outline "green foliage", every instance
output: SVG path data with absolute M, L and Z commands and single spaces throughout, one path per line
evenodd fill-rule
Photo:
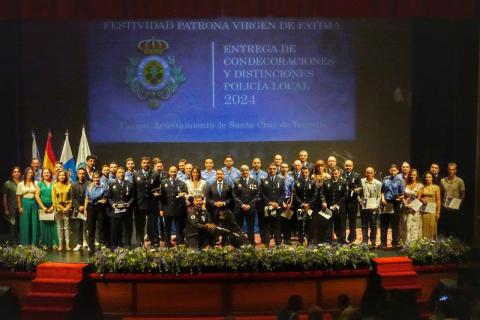
M 8 245 L 0 246 L 0 267 L 5 267 L 10 269 L 13 271 L 35 271 L 37 265 L 46 261 L 46 252 L 44 248 L 36 247 L 34 246 Z
M 344 269 L 366 268 L 370 267 L 370 259 L 376 255 L 369 252 L 366 245 L 348 245 L 342 246 L 322 245 L 317 247 L 287 246 L 282 246 L 270 249 L 266 248 L 258 248 L 248 245 L 238 249 L 227 247 L 216 247 L 197 251 L 183 246 L 169 249 L 161 249 L 155 252 L 148 251 L 141 248 L 131 250 L 120 248 L 113 251 L 107 248 L 103 248 L 95 253 L 90 261 L 97 272 L 102 274 L 112 272 L 123 273 L 196 274 L 218 272 L 257 272 L 335 270 Z
M 412 259 L 414 264 L 419 265 L 454 263 L 464 262 L 470 249 L 470 248 L 457 239 L 452 237 L 448 238 L 444 238 L 437 240 L 430 240 L 423 238 L 407 243 L 402 251 Z

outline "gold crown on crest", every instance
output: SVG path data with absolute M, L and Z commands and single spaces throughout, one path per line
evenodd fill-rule
M 169 47 L 167 42 L 163 40 L 159 40 L 152 37 L 151 39 L 147 39 L 143 40 L 138 43 L 137 48 L 146 55 L 155 54 L 161 54 L 166 51 Z

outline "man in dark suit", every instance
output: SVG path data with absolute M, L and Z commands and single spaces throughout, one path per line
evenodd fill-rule
M 301 178 L 301 171 L 302 165 L 300 160 L 295 160 L 293 163 L 292 170 L 288 174 L 296 181 Z
M 153 246 L 158 246 L 159 242 L 158 231 L 158 226 L 157 222 L 158 218 L 158 194 L 154 195 L 152 193 L 152 189 L 158 188 L 159 181 L 155 178 L 153 173 L 150 169 L 150 157 L 143 157 L 141 160 L 141 169 L 133 174 L 133 189 L 135 192 L 136 204 L 135 217 L 134 215 L 137 240 L 138 244 L 143 244 L 146 217 L 148 217 L 147 235 Z
M 110 204 L 111 218 L 111 243 L 113 247 L 123 246 L 126 247 L 130 246 L 132 227 L 132 209 L 134 200 L 133 196 L 134 192 L 132 183 L 125 179 L 125 168 L 121 166 L 117 168 L 116 174 L 116 178 L 109 186 L 107 193 L 107 198 Z
M 263 207 L 263 214 L 260 219 L 263 219 L 261 234 L 262 234 L 262 243 L 267 246 L 269 245 L 271 235 L 273 234 L 276 245 L 280 245 L 282 237 L 281 234 L 281 213 L 284 207 L 285 193 L 285 184 L 284 179 L 277 175 L 276 174 L 277 167 L 274 163 L 270 163 L 268 167 L 268 177 L 262 180 L 261 180 L 259 188 L 260 195 Z
M 73 205 L 73 211 L 71 223 L 76 227 L 75 232 L 76 235 L 75 240 L 76 245 L 73 251 L 79 251 L 86 240 L 86 231 L 84 239 L 84 230 L 86 230 L 86 221 L 77 218 L 78 213 L 85 214 L 85 193 L 89 183 L 87 179 L 87 174 L 85 168 L 79 168 L 77 171 L 77 181 L 72 183 L 72 191 L 73 195 L 72 199 Z
M 346 214 L 348 222 L 349 230 L 348 241 L 353 243 L 356 239 L 356 223 L 357 215 L 359 207 L 358 200 L 358 196 L 361 191 L 361 179 L 360 174 L 353 171 L 353 161 L 349 160 L 346 160 L 344 166 L 344 171 L 341 175 L 341 178 L 347 182 L 348 190 L 349 190 L 347 199 L 346 200 Z
M 178 170 L 175 166 L 171 166 L 168 171 L 169 175 L 169 179 L 164 179 L 161 183 L 160 210 L 160 214 L 165 220 L 165 242 L 167 247 L 172 247 L 171 239 L 172 223 L 175 223 L 176 239 L 177 246 L 184 243 L 184 231 L 186 220 L 186 202 L 185 198 L 188 192 L 187 187 L 184 182 L 177 179 L 177 174 Z
M 259 197 L 258 182 L 249 176 L 249 167 L 245 165 L 240 166 L 241 177 L 235 181 L 234 185 L 233 194 L 235 202 L 235 218 L 238 225 L 241 229 L 243 227 L 245 220 L 247 224 L 247 233 L 250 244 L 255 245 L 255 241 L 254 228 L 257 209 L 257 204 Z
M 305 240 L 305 234 L 307 237 L 307 241 L 311 242 L 312 238 L 311 227 L 311 223 L 316 192 L 316 182 L 310 176 L 310 169 L 307 167 L 302 167 L 301 171 L 302 173 L 302 178 L 293 183 L 294 207 L 294 211 L 295 213 L 292 218 L 297 224 L 299 244 L 302 246 Z M 284 240 L 289 242 L 290 238 L 290 234 L 286 234 Z
M 219 224 L 218 215 L 218 210 L 228 210 L 232 209 L 233 205 L 233 193 L 231 185 L 224 180 L 224 174 L 223 170 L 219 169 L 216 172 L 216 181 L 210 185 L 207 186 L 206 195 L 206 200 L 207 208 L 209 211 L 213 221 L 215 224 Z
M 336 167 L 332 167 L 331 170 L 332 177 L 324 182 L 324 190 L 325 202 L 322 203 L 322 209 L 326 209 L 327 207 L 333 212 L 333 216 L 329 221 L 333 220 L 333 223 L 337 241 L 341 243 L 346 243 L 346 237 L 345 222 L 346 218 L 345 207 L 346 200 L 348 196 L 348 189 L 347 182 L 340 178 L 340 170 Z M 331 233 L 331 221 L 328 228 Z
M 302 150 L 300 151 L 299 152 L 298 158 L 301 162 L 302 168 L 306 166 L 309 170 L 310 175 L 311 174 L 313 173 L 314 165 L 313 163 L 309 162 L 308 161 L 308 153 L 306 150 Z
M 158 158 L 154 158 L 157 160 L 154 163 L 154 171 L 153 169 L 154 177 L 154 181 L 158 181 L 158 183 L 159 183 L 165 179 L 168 179 L 169 177 L 168 173 L 164 171 L 164 165 L 162 160 Z M 159 220 L 158 218 L 159 223 L 160 237 L 161 241 L 165 241 L 165 221 L 163 217 L 159 217 Z M 160 201 L 160 199 L 157 200 Z

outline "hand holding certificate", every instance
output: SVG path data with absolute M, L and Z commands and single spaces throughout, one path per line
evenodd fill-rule
M 447 196 L 445 199 L 444 203 L 444 207 L 451 209 L 458 210 L 459 210 L 462 200 L 458 198 L 450 197 L 452 196 Z
M 38 209 L 39 220 L 44 221 L 53 221 L 55 220 L 55 216 L 54 212 L 48 213 L 47 214 L 46 210 L 40 209 Z
M 437 207 L 436 203 L 432 202 L 428 202 L 427 204 L 423 205 L 420 211 L 426 213 L 431 213 L 435 214 L 436 213 L 436 209 Z
M 411 201 L 409 205 L 410 209 L 414 210 L 415 211 L 419 211 L 420 209 L 423 205 L 423 203 L 419 200 L 417 199 L 413 199 L 415 200 Z

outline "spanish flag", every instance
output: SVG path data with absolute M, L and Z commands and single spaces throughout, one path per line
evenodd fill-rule
M 43 168 L 47 168 L 50 169 L 53 174 L 55 166 L 56 158 L 53 150 L 52 143 L 52 135 L 50 131 L 48 133 L 48 137 L 46 147 L 43 163 Z

